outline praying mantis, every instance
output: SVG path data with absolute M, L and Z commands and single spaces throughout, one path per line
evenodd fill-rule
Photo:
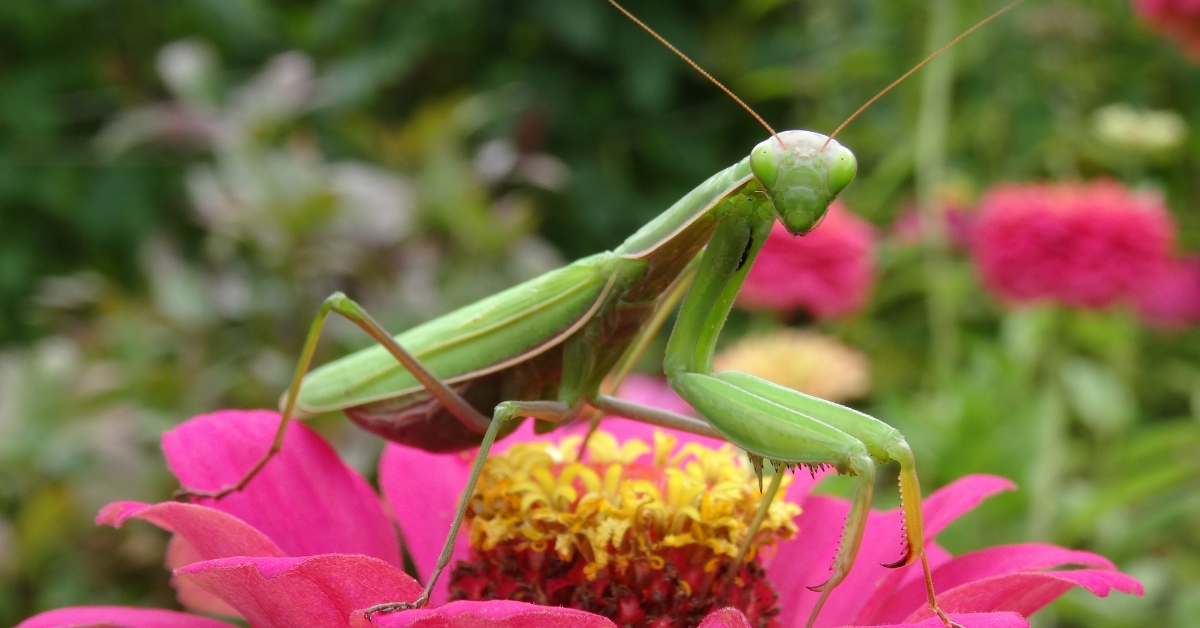
M 828 581 L 809 588 L 821 594 L 807 622 L 811 628 L 827 596 L 845 579 L 856 559 L 870 510 L 877 464 L 898 463 L 905 547 L 892 569 L 922 562 L 930 609 L 948 626 L 955 626 L 938 606 L 925 551 L 920 489 L 913 454 L 902 433 L 872 416 L 736 371 L 714 372 L 712 354 L 738 291 L 777 219 L 795 237 L 815 229 L 836 197 L 853 181 L 858 165 L 852 152 L 831 136 L 803 130 L 775 132 L 737 97 L 618 4 L 608 1 L 670 48 L 759 119 L 771 134 L 739 162 L 713 175 L 611 251 L 592 255 L 392 337 L 357 303 L 337 292 L 324 302 L 307 335 L 292 383 L 282 399 L 282 420 L 270 449 L 236 484 L 211 492 L 180 490 L 181 495 L 214 499 L 244 488 L 282 446 L 286 425 L 293 415 L 342 410 L 361 427 L 392 441 L 434 452 L 450 452 L 479 447 L 446 542 L 422 594 L 415 602 L 376 605 L 367 614 L 423 607 L 451 555 L 455 539 L 491 446 L 528 416 L 553 426 L 583 415 L 613 415 L 728 441 L 746 451 L 762 481 L 764 460 L 776 470 L 724 583 L 729 586 L 781 482 L 783 468 L 827 466 L 855 478 L 850 511 Z M 677 304 L 679 311 L 666 348 L 663 370 L 671 387 L 698 412 L 698 419 L 608 395 Z M 378 344 L 308 372 L 323 327 L 330 313 L 340 315 L 365 330 Z M 963 33 L 947 47 L 1015 5 L 1015 1 Z M 930 60 L 937 52 L 894 83 L 898 84 Z

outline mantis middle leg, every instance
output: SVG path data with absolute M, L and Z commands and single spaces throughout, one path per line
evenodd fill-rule
M 654 314 L 641 330 L 625 354 L 617 364 L 612 373 L 601 386 L 601 392 L 604 396 L 615 393 L 632 370 L 658 332 L 665 323 L 669 315 L 686 293 L 697 270 L 700 258 L 698 256 L 692 260 L 681 274 L 668 288 L 662 297 Z M 604 414 L 598 406 L 590 418 L 588 430 L 580 444 L 577 457 L 582 459 L 591 438 L 598 429 Z

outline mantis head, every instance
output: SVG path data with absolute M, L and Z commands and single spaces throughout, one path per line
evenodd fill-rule
M 713 83 L 742 107 L 771 133 L 773 137 L 757 145 L 749 157 L 752 172 L 772 201 L 778 220 L 792 235 L 803 235 L 815 228 L 827 212 L 830 204 L 855 176 L 857 165 L 854 155 L 833 139 L 848 124 L 873 103 L 943 52 L 985 24 L 1013 8 L 1024 0 L 1014 0 L 977 23 L 927 57 L 868 101 L 827 136 L 807 131 L 787 131 L 778 133 L 749 106 L 697 64 L 614 0 L 608 0 L 611 4 Z
M 806 234 L 818 225 L 833 201 L 855 176 L 858 164 L 852 152 L 835 141 L 815 132 L 794 130 L 783 132 L 758 144 L 753 150 L 750 157 L 751 170 L 772 201 L 778 220 L 793 236 Z

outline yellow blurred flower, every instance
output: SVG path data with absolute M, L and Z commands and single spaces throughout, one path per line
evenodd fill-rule
M 714 359 L 715 370 L 735 370 L 747 373 L 802 392 L 834 402 L 841 402 L 864 396 L 870 390 L 870 378 L 867 358 L 864 354 L 832 339 L 813 332 L 792 330 L 782 330 L 771 334 L 744 338 L 719 353 Z

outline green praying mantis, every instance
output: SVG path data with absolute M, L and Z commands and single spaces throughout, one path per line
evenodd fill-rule
M 877 464 L 898 462 L 905 546 L 893 569 L 922 562 L 930 609 L 948 626 L 955 626 L 938 606 L 925 553 L 920 490 L 913 453 L 900 432 L 872 416 L 737 371 L 713 372 L 713 356 L 719 335 L 738 292 L 776 219 L 794 236 L 804 235 L 818 224 L 835 198 L 850 184 L 858 168 L 853 153 L 830 136 L 802 130 L 775 132 L 725 87 L 615 2 L 608 0 L 741 104 L 772 133 L 745 158 L 710 177 L 611 251 L 590 256 L 394 336 L 341 292 L 326 299 L 309 330 L 292 383 L 282 400 L 282 420 L 269 451 L 235 484 L 212 492 L 181 490 L 180 495 L 215 499 L 244 488 L 280 449 L 290 417 L 342 410 L 361 427 L 389 440 L 439 453 L 479 447 L 448 537 L 422 595 L 415 602 L 378 605 L 367 614 L 423 607 L 451 554 L 457 534 L 491 445 L 529 417 L 553 426 L 586 415 L 609 414 L 728 441 L 745 450 L 762 480 L 764 460 L 776 469 L 723 585 L 729 587 L 780 484 L 785 466 L 829 467 L 856 478 L 849 515 L 828 581 L 810 588 L 821 595 L 807 622 L 811 628 L 825 600 L 853 567 L 868 519 Z M 664 371 L 670 386 L 697 411 L 700 419 L 621 399 L 609 395 L 677 304 L 679 311 L 666 348 Z M 376 345 L 308 372 L 321 330 L 331 312 L 346 318 L 371 335 Z M 947 47 L 1012 7 L 1015 1 L 962 34 Z M 932 59 L 935 53 L 883 91 L 880 96 Z

